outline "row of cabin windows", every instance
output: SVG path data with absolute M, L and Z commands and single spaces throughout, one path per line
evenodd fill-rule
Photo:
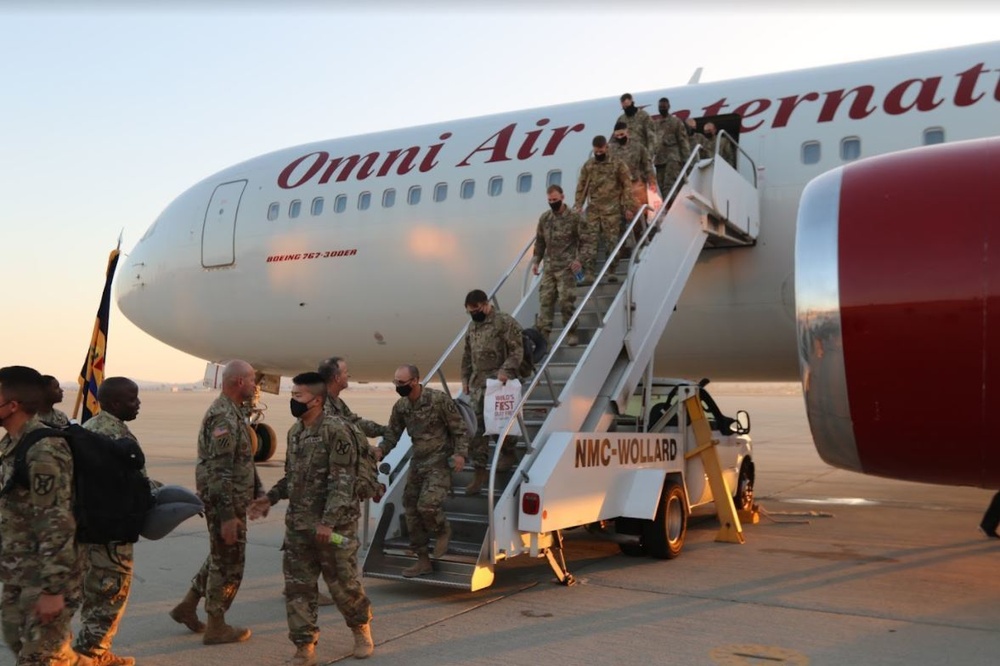
M 853 161 L 861 158 L 861 139 L 857 137 L 846 137 L 840 141 L 840 159 L 844 161 Z M 819 141 L 808 141 L 802 144 L 801 153 L 801 160 L 803 164 L 817 164 L 821 158 L 821 145 Z M 943 143 L 945 139 L 943 128 L 934 127 L 924 130 L 922 140 L 924 145 L 930 145 Z
M 531 192 L 533 180 L 532 173 L 523 173 L 517 177 L 515 187 L 517 193 L 524 194 Z M 475 196 L 477 182 L 473 179 L 468 179 L 461 182 L 459 189 L 459 197 L 464 200 L 471 199 Z M 504 180 L 500 175 L 489 179 L 486 190 L 488 195 L 492 197 L 500 196 L 503 192 Z M 432 192 L 432 200 L 439 203 L 447 200 L 449 192 L 449 183 L 442 182 L 434 185 Z M 392 208 L 396 205 L 397 192 L 395 188 L 387 188 L 382 192 L 381 203 L 382 208 Z M 406 203 L 410 206 L 420 204 L 422 197 L 422 186 L 414 185 L 407 190 Z M 364 191 L 357 196 L 357 210 L 368 210 L 372 204 L 372 192 Z M 343 213 L 347 210 L 348 197 L 345 193 L 335 196 L 333 204 L 334 213 Z M 317 197 L 312 200 L 310 207 L 310 215 L 318 216 L 323 213 L 325 202 L 324 197 Z M 302 212 L 302 200 L 293 200 L 288 206 L 288 218 L 299 218 Z M 561 170 L 551 170 L 546 176 L 546 188 L 551 185 L 561 185 Z M 281 206 L 279 202 L 273 202 L 268 206 L 267 219 L 273 221 L 279 218 Z

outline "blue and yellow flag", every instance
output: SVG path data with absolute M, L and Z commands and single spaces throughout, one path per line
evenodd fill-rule
M 84 423 L 90 418 L 100 412 L 100 408 L 97 397 L 98 390 L 104 378 L 110 306 L 111 288 L 119 256 L 120 242 L 118 247 L 110 253 L 106 273 L 106 280 L 86 358 L 78 380 L 80 389 L 73 415 L 75 419 L 82 403 L 83 408 L 79 423 Z

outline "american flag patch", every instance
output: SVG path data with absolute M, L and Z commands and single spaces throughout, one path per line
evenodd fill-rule
M 220 438 L 229 435 L 230 433 L 228 426 L 224 425 L 223 426 L 219 426 L 213 430 L 212 435 L 215 438 Z

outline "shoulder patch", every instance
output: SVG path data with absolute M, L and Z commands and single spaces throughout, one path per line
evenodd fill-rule
M 59 474 L 59 469 L 57 465 L 47 462 L 45 463 L 36 463 L 30 467 L 30 477 L 31 499 L 32 504 L 45 507 L 54 505 L 56 500 L 56 484 Z

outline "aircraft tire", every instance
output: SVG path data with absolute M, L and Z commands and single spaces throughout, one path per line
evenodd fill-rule
M 265 423 L 258 423 L 253 425 L 251 429 L 254 434 L 257 445 L 254 452 L 254 462 L 264 462 L 270 460 L 275 455 L 277 439 L 274 429 L 269 425 Z

